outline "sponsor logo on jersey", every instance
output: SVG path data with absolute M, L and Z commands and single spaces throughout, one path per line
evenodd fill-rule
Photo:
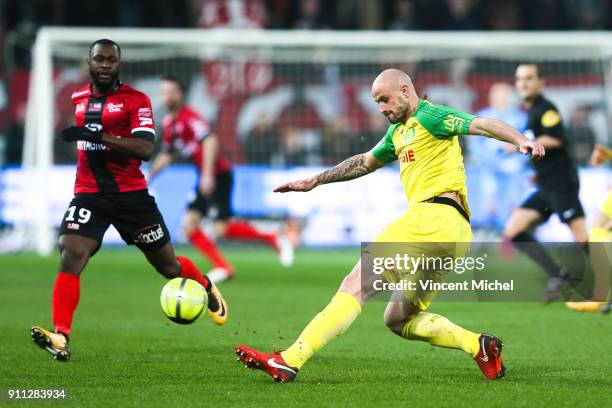
M 140 126 L 142 127 L 147 126 L 151 126 L 153 125 L 153 121 L 151 109 L 147 107 L 143 108 L 139 108 L 138 111 L 138 118 L 140 122 Z
M 123 104 L 123 103 L 116 104 L 114 103 L 108 103 L 106 106 L 109 113 L 121 112 L 122 109 L 124 105 Z
M 464 125 L 465 123 L 465 119 L 458 116 L 452 115 L 447 115 L 443 122 L 446 129 L 451 133 L 458 133 Z
M 76 106 L 75 110 L 75 114 L 81 113 L 85 112 L 85 103 L 80 103 Z
M 102 102 L 90 102 L 88 108 L 88 112 L 101 112 L 102 110 L 103 105 Z
M 409 127 L 407 128 L 405 127 L 400 131 L 399 136 L 401 138 L 403 138 L 404 143 L 407 144 L 411 144 L 413 141 L 415 137 L 415 131 L 414 127 Z
M 66 224 L 66 228 L 72 230 L 78 230 L 80 229 L 80 225 L 77 223 L 73 223 L 71 222 Z
M 81 140 L 77 141 L 77 148 L 78 150 L 87 151 L 102 151 L 106 150 L 106 147 L 102 144 L 92 143 L 88 141 L 84 141 Z
M 156 242 L 162 239 L 165 235 L 163 230 L 160 224 L 154 224 L 138 231 L 134 235 L 134 243 L 141 243 L 148 244 Z
M 417 159 L 415 159 L 414 150 L 412 149 L 404 149 L 400 154 L 399 159 L 400 163 L 408 163 L 413 162 Z

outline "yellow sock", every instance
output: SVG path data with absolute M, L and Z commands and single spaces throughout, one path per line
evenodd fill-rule
M 609 293 L 612 286 L 612 277 L 610 273 L 612 256 L 609 252 L 611 236 L 611 231 L 607 229 L 597 227 L 593 227 L 590 231 L 589 238 L 589 245 L 591 265 L 594 272 L 595 278 L 592 297 L 591 300 L 595 301 L 604 302 L 609 298 Z
M 468 331 L 454 324 L 444 317 L 439 315 L 425 312 L 420 312 L 415 318 L 406 323 L 402 331 L 402 337 L 407 339 L 424 341 L 436 346 L 463 350 L 474 358 L 477 354 L 479 350 L 479 334 Z
M 299 368 L 316 352 L 329 342 L 344 332 L 361 312 L 361 306 L 357 299 L 345 292 L 338 292 L 324 310 L 317 314 L 313 320 L 308 324 L 294 344 L 280 354 L 289 366 Z

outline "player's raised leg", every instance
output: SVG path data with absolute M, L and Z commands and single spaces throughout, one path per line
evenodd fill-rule
M 66 361 L 70 359 L 71 353 L 69 346 L 69 339 L 74 313 L 78 305 L 80 296 L 80 275 L 91 256 L 99 246 L 99 241 L 77 235 L 61 235 L 59 239 L 60 263 L 60 269 L 55 282 L 52 297 L 52 318 L 54 326 L 54 331 L 48 330 L 40 326 L 34 326 L 31 330 L 32 339 L 38 346 L 47 351 L 59 361 Z
M 255 241 L 262 242 L 274 249 L 278 253 L 281 264 L 287 267 L 293 264 L 294 256 L 294 249 L 293 244 L 282 232 L 270 233 L 262 231 L 247 221 L 241 220 L 233 219 L 215 223 L 216 228 L 220 236 L 224 236 L 228 239 L 242 241 Z
M 485 333 L 480 334 L 469 331 L 453 323 L 441 315 L 425 312 L 426 305 L 422 304 L 418 306 L 404 297 L 402 292 L 393 296 L 385 311 L 384 320 L 387 327 L 393 332 L 399 336 L 409 340 L 417 340 L 427 342 L 434 346 L 462 350 L 474 359 L 487 379 L 497 379 L 504 377 L 505 369 L 501 361 L 502 341 L 496 337 Z
M 214 225 L 218 236 L 231 240 L 244 241 L 257 241 L 266 244 L 274 249 L 279 254 L 279 258 L 283 266 L 290 266 L 293 262 L 293 246 L 289 240 L 279 233 L 271 233 L 261 230 L 247 221 L 233 218 L 233 212 L 231 204 L 233 185 L 233 171 L 228 171 L 216 175 L 215 180 L 216 187 L 212 193 L 211 199 L 216 205 L 218 214 Z
M 284 382 L 294 381 L 298 371 L 312 356 L 329 342 L 347 330 L 361 312 L 363 301 L 374 293 L 362 293 L 361 272 L 361 264 L 359 261 L 352 270 L 345 278 L 336 294 L 328 305 L 307 325 L 298 338 L 288 349 L 282 352 L 268 353 L 263 353 L 244 345 L 236 346 L 236 352 L 240 361 L 250 368 L 261 369 L 271 376 L 275 381 Z
M 209 314 L 214 322 L 219 325 L 223 325 L 227 320 L 228 314 L 228 310 L 226 302 L 217 287 L 204 275 L 199 270 L 192 261 L 188 258 L 180 256 L 175 256 L 174 250 L 171 243 L 169 241 L 159 249 L 146 249 L 141 247 L 141 249 L 150 263 L 155 267 L 158 272 L 168 279 L 182 277 L 194 280 L 200 283 L 207 291 L 209 300 L 208 307 Z

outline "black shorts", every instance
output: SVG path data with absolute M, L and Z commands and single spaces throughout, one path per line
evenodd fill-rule
M 69 234 L 79 235 L 96 240 L 101 244 L 104 234 L 111 224 L 116 228 L 125 242 L 130 245 L 135 245 L 144 250 L 156 250 L 167 244 L 170 240 L 170 235 L 163 218 L 157 206 L 154 198 L 145 190 L 117 193 L 104 193 L 78 194 L 74 196 L 63 218 L 60 228 L 60 235 Z
M 196 184 L 193 200 L 188 204 L 188 209 L 200 212 L 203 217 L 207 217 L 210 207 L 216 208 L 217 212 L 215 218 L 219 220 L 227 220 L 232 216 L 231 203 L 231 199 L 233 184 L 233 180 L 232 171 L 217 174 L 215 177 L 215 187 L 212 194 L 209 196 L 205 196 L 200 193 L 199 186 L 199 178 Z
M 529 196 L 520 207 L 536 210 L 540 213 L 545 222 L 553 213 L 557 214 L 562 222 L 568 223 L 574 219 L 584 216 L 584 211 L 578 196 L 578 189 L 574 187 L 561 187 L 557 189 L 546 190 L 540 189 Z

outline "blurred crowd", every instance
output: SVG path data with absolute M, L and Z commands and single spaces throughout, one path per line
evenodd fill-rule
M 611 28 L 610 1 L 604 0 L 341 0 L 104 0 L 0 0 L 0 22 L 5 32 L 43 25 L 142 27 L 220 27 L 281 29 L 436 30 L 598 30 Z
M 4 163 L 20 163 L 25 116 L 25 97 L 18 103 L 9 103 L 11 95 L 26 95 L 30 59 L 30 48 L 38 27 L 45 25 L 65 26 L 247 28 L 261 29 L 348 30 L 603 30 L 612 28 L 612 2 L 602 0 L 280 0 L 86 0 L 0 0 L 0 150 L 4 150 Z M 235 138 L 234 161 L 279 165 L 332 164 L 348 156 L 371 148 L 377 141 L 386 125 L 383 115 L 345 110 L 332 117 L 324 117 L 297 93 L 292 102 L 285 107 L 279 119 L 260 115 L 247 130 Z M 596 138 L 589 119 L 594 106 L 581 105 L 573 108 L 564 118 L 574 147 L 572 151 L 578 164 L 585 164 Z M 513 123 L 519 130 L 524 117 L 508 83 L 490 87 L 488 110 L 482 111 Z M 453 101 L 447 100 L 432 88 L 428 93 L 435 102 L 452 104 L 460 110 L 480 109 L 485 105 L 467 102 L 472 91 L 465 85 L 461 94 L 453 87 Z M 74 160 L 73 153 L 60 144 L 57 148 L 57 162 Z M 470 150 L 488 147 L 464 145 L 469 158 Z M 466 106 L 457 106 L 461 97 L 466 95 Z M 503 155 L 503 150 L 493 153 Z
M 379 142 L 389 124 L 383 115 L 375 111 L 349 112 L 344 111 L 328 120 L 321 120 L 314 106 L 296 98 L 282 112 L 276 123 L 269 116 L 261 115 L 244 138 L 239 138 L 244 162 L 249 163 L 279 165 L 333 165 L 350 156 L 370 150 Z M 515 153 L 516 148 L 493 139 L 477 137 L 461 137 L 460 141 L 466 163 L 492 169 L 505 174 L 516 174 L 527 168 L 528 159 Z M 597 141 L 596 133 L 591 124 L 593 112 L 604 115 L 600 107 L 578 104 L 570 109 L 571 114 L 564 119 L 566 127 L 566 136 L 570 154 L 578 166 L 588 166 L 591 153 Z M 474 113 L 471 109 L 465 110 L 480 116 L 500 119 L 522 132 L 527 128 L 527 114 L 517 97 L 511 84 L 507 82 L 495 82 L 489 88 L 487 105 Z

